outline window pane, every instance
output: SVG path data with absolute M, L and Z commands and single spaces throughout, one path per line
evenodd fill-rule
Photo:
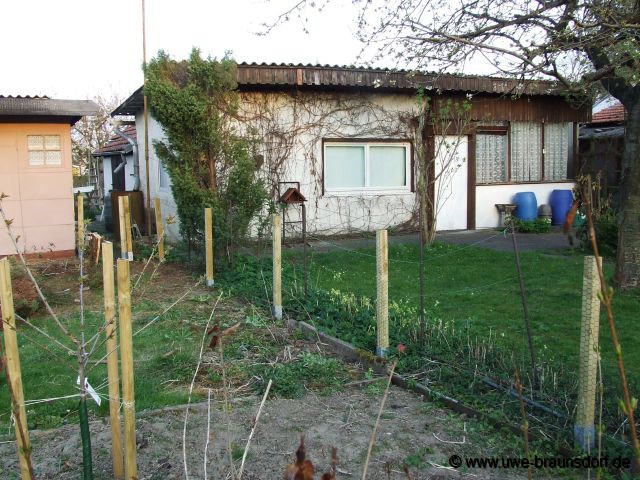
M 29 164 L 32 165 L 44 165 L 44 156 L 45 152 L 43 151 L 29 151 Z
M 325 184 L 327 188 L 338 188 L 361 187 L 365 186 L 365 146 L 327 146 L 325 156 Z
M 170 186 L 170 182 L 168 173 L 166 169 L 162 163 L 160 163 L 159 166 L 159 184 L 160 188 L 167 188 Z
M 477 183 L 495 183 L 507 181 L 506 169 L 507 161 L 507 138 L 506 134 L 478 134 L 476 140 Z
M 545 156 L 544 160 L 545 168 L 545 180 L 567 180 L 567 166 L 569 155 L 570 140 L 572 128 L 570 123 L 545 123 L 544 129 L 545 137 L 544 145 L 545 151 Z
M 511 179 L 516 182 L 529 181 L 541 181 L 541 124 L 533 122 L 513 122 L 511 128 L 511 137 L 512 141 L 511 150 Z
M 60 150 L 61 148 L 60 136 L 58 135 L 48 135 L 44 137 L 44 145 L 46 150 Z
M 371 146 L 369 150 L 369 168 L 370 186 L 375 187 L 399 187 L 406 186 L 406 147 L 402 146 Z
M 28 150 L 43 150 L 44 148 L 44 137 L 40 135 L 28 135 L 27 138 Z
M 62 161 L 61 151 L 46 151 L 45 154 L 46 164 L 49 165 L 59 165 L 63 162 Z

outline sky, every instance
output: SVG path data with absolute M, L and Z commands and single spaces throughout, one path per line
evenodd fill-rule
M 3 24 L 0 34 L 0 95 L 46 95 L 53 98 L 85 99 L 100 95 L 107 98 L 116 97 L 123 100 L 142 84 L 142 25 L 141 0 L 4 0 L 1 8 Z M 265 36 L 257 36 L 263 23 L 272 21 L 297 1 L 290 0 L 146 0 L 147 57 L 151 58 L 162 48 L 173 57 L 183 59 L 195 45 L 204 53 L 218 58 L 230 50 L 235 61 L 338 64 L 356 64 L 361 45 L 354 39 L 355 11 L 350 0 L 338 0 L 332 3 L 320 14 L 313 16 L 307 24 L 308 34 L 304 33 L 301 23 L 295 18 Z

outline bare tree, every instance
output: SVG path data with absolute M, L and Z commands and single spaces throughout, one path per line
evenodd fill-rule
M 628 114 L 623 162 L 616 283 L 624 289 L 640 285 L 640 3 L 636 0 L 352 0 L 359 8 L 357 37 L 364 43 L 363 54 L 365 59 L 391 61 L 399 65 L 448 71 L 460 71 L 471 65 L 482 65 L 495 73 L 523 79 L 544 78 L 557 80 L 567 96 L 576 100 L 588 98 L 603 90 L 622 102 Z M 322 10 L 329 0 L 319 1 L 301 0 L 277 18 L 270 28 L 291 18 L 306 18 L 305 10 L 313 9 Z
M 93 160 L 91 156 L 92 152 L 104 146 L 112 135 L 115 128 L 115 124 L 113 119 L 110 114 L 121 102 L 119 98 L 115 96 L 109 98 L 98 95 L 92 99 L 99 107 L 97 115 L 91 116 L 84 116 L 73 126 L 72 133 L 72 161 L 74 168 L 74 173 L 81 177 L 89 176 Z

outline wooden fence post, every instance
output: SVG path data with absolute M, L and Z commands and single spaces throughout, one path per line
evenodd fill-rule
M 598 351 L 600 302 L 597 294 L 601 291 L 595 256 L 585 256 L 584 261 L 582 306 L 582 318 L 580 347 L 578 397 L 576 419 L 574 426 L 574 440 L 576 447 L 586 452 L 592 452 L 595 447 L 595 406 L 598 364 L 599 350 Z M 602 259 L 597 259 L 601 263 Z
M 155 197 L 155 212 L 156 228 L 158 247 L 158 253 L 159 261 L 162 262 L 165 260 L 165 250 L 164 227 L 162 218 L 160 198 Z
M 15 425 L 21 475 L 22 480 L 32 479 L 27 456 L 31 449 L 27 424 L 27 420 L 22 383 L 16 328 L 16 323 L 13 300 L 9 261 L 5 258 L 0 261 L 0 305 L 2 309 L 3 332 L 5 349 L 7 371 L 10 378 L 11 388 L 17 408 L 17 412 L 13 409 L 17 419 Z
M 108 384 L 112 447 L 113 470 L 115 479 L 124 479 L 124 472 L 120 418 L 119 408 L 120 404 L 119 377 L 115 305 L 114 269 L 113 262 L 113 244 L 109 242 L 103 242 L 102 249 L 103 277 L 105 330 L 106 338 Z
M 120 246 L 121 254 L 121 258 L 128 259 L 128 253 L 129 249 L 127 245 L 127 239 L 128 237 L 126 233 L 125 209 L 124 202 L 125 196 L 118 196 L 118 206 Z
M 205 210 L 205 234 L 206 266 L 206 282 L 207 286 L 212 287 L 214 284 L 214 260 L 213 237 L 213 226 L 212 209 L 208 206 Z
M 84 213 L 84 197 L 82 193 L 78 193 L 77 196 L 77 249 L 79 254 L 80 250 L 84 248 L 85 242 L 85 236 Z
M 125 222 L 126 232 L 126 240 L 128 249 L 127 252 L 127 257 L 129 261 L 134 261 L 133 250 L 133 246 L 132 229 L 130 207 L 130 201 L 128 196 L 125 196 L 123 201 L 124 205 Z
M 388 313 L 388 234 L 387 230 L 378 230 L 376 233 L 376 256 L 377 278 L 377 303 L 376 307 L 377 329 L 377 343 L 376 354 L 381 357 L 385 356 L 389 346 Z
M 130 275 L 129 270 L 129 261 L 120 258 L 117 263 L 119 316 L 120 343 L 122 374 L 122 390 L 124 417 L 125 469 L 125 480 L 137 480 L 136 447 L 135 402 L 133 366 L 133 349 L 131 315 Z
M 272 217 L 272 248 L 273 270 L 273 302 L 272 313 L 275 318 L 281 320 L 283 315 L 282 298 L 281 265 L 281 244 L 282 222 L 281 214 L 275 213 Z

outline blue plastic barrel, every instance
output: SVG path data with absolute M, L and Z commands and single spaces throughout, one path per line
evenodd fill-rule
M 513 202 L 516 206 L 514 213 L 517 218 L 524 221 L 529 221 L 537 219 L 537 200 L 534 192 L 517 192 Z
M 552 225 L 561 225 L 565 222 L 567 214 L 572 206 L 573 200 L 573 195 L 572 190 L 553 190 L 550 197 L 550 203 L 552 210 Z

